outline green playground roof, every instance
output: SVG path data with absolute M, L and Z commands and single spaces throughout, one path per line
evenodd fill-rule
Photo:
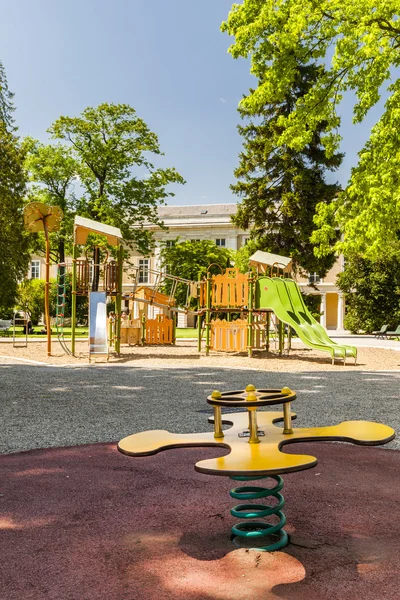
M 117 246 L 122 238 L 121 232 L 119 228 L 102 223 L 80 216 L 75 216 L 74 225 L 74 243 L 82 245 L 85 244 L 89 233 L 93 233 L 101 235 L 107 238 L 108 243 L 111 245 Z
M 270 267 L 275 266 L 279 268 L 284 270 L 289 271 L 291 266 L 292 260 L 291 258 L 275 254 L 262 251 L 257 251 L 250 257 L 249 262 L 250 266 L 266 266 Z

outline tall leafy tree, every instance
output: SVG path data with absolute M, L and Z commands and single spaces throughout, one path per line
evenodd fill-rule
M 214 242 L 209 240 L 193 241 L 178 241 L 175 245 L 163 248 L 160 255 L 162 266 L 167 274 L 174 275 L 192 281 L 199 281 L 206 276 L 208 268 L 213 264 L 213 273 L 220 273 L 219 265 L 223 270 L 231 266 L 232 260 L 232 252 L 227 248 L 217 246 Z M 184 306 L 186 303 L 187 286 L 179 283 L 175 296 L 178 306 Z M 171 282 L 167 280 L 164 291 L 168 293 L 170 290 Z
M 297 101 L 304 96 L 322 73 L 324 68 L 299 64 L 292 86 L 280 100 L 258 107 L 249 123 L 238 128 L 244 140 L 238 168 L 234 171 L 238 182 L 230 187 L 242 200 L 233 219 L 236 225 L 245 229 L 251 228 L 251 237 L 261 249 L 292 257 L 295 264 L 311 272 L 318 272 L 322 277 L 332 265 L 335 259 L 334 251 L 319 259 L 314 255 L 311 237 L 315 226 L 313 221 L 317 204 L 330 204 L 340 189 L 337 184 L 327 184 L 324 177 L 326 169 L 335 170 L 340 164 L 343 156 L 337 153 L 328 158 L 320 141 L 325 124 L 321 122 L 306 145 L 300 151 L 285 145 L 275 145 L 282 132 L 281 117 L 287 118 L 295 109 Z M 239 109 L 243 119 L 248 115 L 245 110 Z
M 344 237 L 338 248 L 347 252 L 355 249 L 370 257 L 379 256 L 383 247 L 398 247 L 398 232 L 400 228 L 400 213 L 397 208 L 400 198 L 398 179 L 400 160 L 399 116 L 400 112 L 400 81 L 395 76 L 400 64 L 400 10 L 398 0 L 333 0 L 243 0 L 242 4 L 234 4 L 226 22 L 222 24 L 222 29 L 235 38 L 230 50 L 233 57 L 251 57 L 251 72 L 258 78 L 259 84 L 241 103 L 241 108 L 249 115 L 257 115 L 263 106 L 282 101 L 293 87 L 296 78 L 298 61 L 322 64 L 327 66 L 305 95 L 298 98 L 294 111 L 287 115 L 281 115 L 279 121 L 282 131 L 276 143 L 300 151 L 308 145 L 324 123 L 324 132 L 320 139 L 329 156 L 336 152 L 341 139 L 337 130 L 339 123 L 338 108 L 345 92 L 352 92 L 356 98 L 353 110 L 353 121 L 360 124 L 368 112 L 379 100 L 382 90 L 386 88 L 389 94 L 383 114 L 372 130 L 370 139 L 361 152 L 358 166 L 353 170 L 348 188 L 329 209 L 322 204 L 319 215 L 320 230 L 313 240 L 320 243 L 322 252 L 329 251 L 337 226 L 343 230 Z
M 390 324 L 393 328 L 400 323 L 400 251 L 391 251 L 373 261 L 360 256 L 354 255 L 347 261 L 345 271 L 339 274 L 337 283 L 340 289 L 345 293 L 347 310 L 344 323 L 346 328 L 355 333 L 361 330 L 369 333 L 380 328 L 384 324 Z
M 14 120 L 12 114 L 15 109 L 13 104 L 13 100 L 14 94 L 9 91 L 8 85 L 4 67 L 0 60 L 0 120 L 5 128 L 9 131 L 13 131 L 15 129 L 14 124 Z
M 26 272 L 29 259 L 27 237 L 24 231 L 23 216 L 24 195 L 26 190 L 26 174 L 24 168 L 24 160 L 25 154 L 14 134 L 15 130 L 12 114 L 14 108 L 12 100 L 13 95 L 8 88 L 4 67 L 0 61 L 0 313 L 5 316 L 10 313 L 16 301 L 17 295 L 18 280 L 23 278 Z
M 70 145 L 72 156 L 77 162 L 81 188 L 83 192 L 77 205 L 77 209 L 81 215 L 119 227 L 126 242 L 135 247 L 143 254 L 147 254 L 154 244 L 152 234 L 143 226 L 146 222 L 161 225 L 157 212 L 157 206 L 174 194 L 166 189 L 169 184 L 184 183 L 183 177 L 173 168 L 156 168 L 152 162 L 152 158 L 162 155 L 157 137 L 137 115 L 133 108 L 124 104 L 102 104 L 95 108 L 86 108 L 79 117 L 61 117 L 48 129 L 54 138 L 66 141 Z
M 0 119 L 0 310 L 1 314 L 7 314 L 13 307 L 17 298 L 18 280 L 23 278 L 27 270 L 29 260 L 28 239 L 24 230 L 23 215 L 24 197 L 26 189 L 26 174 L 24 168 L 24 153 L 19 144 L 17 139 L 13 133 L 8 131 L 4 122 Z
M 71 149 L 62 144 L 50 145 L 45 145 L 31 139 L 26 138 L 24 142 L 28 152 L 25 164 L 31 183 L 29 190 L 28 201 L 39 201 L 54 206 L 59 206 L 62 210 L 64 216 L 59 230 L 51 235 L 51 246 L 53 250 L 53 256 L 57 262 L 65 262 L 66 247 L 70 251 L 73 226 L 73 219 L 76 208 L 77 200 L 75 193 L 75 184 L 79 166 L 72 154 Z M 38 236 L 38 249 L 43 250 L 43 236 Z

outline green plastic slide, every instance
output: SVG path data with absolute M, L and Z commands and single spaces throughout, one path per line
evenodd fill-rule
M 300 339 L 309 347 L 330 353 L 333 364 L 335 359 L 341 359 L 345 360 L 349 357 L 357 358 L 357 347 L 337 344 L 330 339 L 326 331 L 311 315 L 304 303 L 299 286 L 293 280 L 260 276 L 256 284 L 256 309 L 268 309 L 273 311 L 280 320 L 293 328 Z

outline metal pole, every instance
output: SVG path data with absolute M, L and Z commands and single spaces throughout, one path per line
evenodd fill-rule
M 210 272 L 207 272 L 206 298 L 206 355 L 209 355 L 210 345 L 210 341 L 211 319 L 211 288 L 212 276 Z
M 202 339 L 202 312 L 201 314 L 199 310 L 198 312 L 197 317 L 197 322 L 198 342 L 198 352 L 201 352 Z
M 214 406 L 214 437 L 217 438 L 223 438 L 224 436 L 222 428 L 222 418 L 221 407 L 219 406 Z
M 74 243 L 73 250 L 72 278 L 72 293 L 71 316 L 71 352 L 74 357 L 75 355 L 75 342 L 76 322 L 76 318 L 77 286 L 77 267 L 76 265 L 78 250 L 76 243 Z
M 258 429 L 257 420 L 256 407 L 248 407 L 249 417 L 249 435 L 250 433 L 249 442 L 251 444 L 261 443 L 258 437 Z M 246 401 L 253 402 L 257 401 L 257 397 L 254 386 L 247 386 L 245 391 L 248 392 L 246 399 Z
M 254 297 L 253 290 L 253 279 L 251 271 L 248 276 L 248 356 L 251 357 L 253 349 L 254 341 L 254 323 L 253 306 L 254 302 L 253 295 Z
M 284 427 L 283 434 L 293 434 L 292 424 L 291 419 L 291 403 L 286 401 L 283 405 L 284 421 Z
M 278 319 L 277 318 L 278 334 L 278 340 L 279 356 L 282 356 L 283 351 L 282 340 L 283 339 L 282 337 L 283 323 Z
M 214 437 L 218 439 L 219 438 L 223 438 L 224 436 L 222 428 L 222 419 L 221 406 L 215 405 L 213 406 L 214 412 Z M 220 399 L 222 395 L 220 391 L 214 390 L 211 395 L 211 398 L 216 399 Z
M 116 333 L 114 346 L 117 353 L 120 354 L 121 336 L 122 298 L 123 269 L 123 249 L 121 244 L 118 248 L 117 259 L 117 279 L 116 302 L 116 314 L 115 329 Z
M 45 318 L 47 334 L 47 355 L 51 357 L 51 338 L 50 315 L 49 306 L 50 266 L 50 245 L 48 229 L 46 221 L 46 218 L 43 218 L 43 224 L 45 237 L 46 247 L 46 257 L 45 280 Z
M 143 314 L 141 318 L 141 345 L 143 346 L 145 345 L 146 337 L 146 318 L 144 314 Z
M 172 314 L 172 318 L 173 324 L 172 322 L 173 327 L 172 334 L 172 342 L 174 346 L 176 343 L 176 329 L 177 325 L 178 313 L 177 313 L 173 311 Z
M 248 409 L 249 413 L 249 430 L 250 434 L 249 443 L 251 444 L 255 444 L 260 442 L 259 438 L 258 437 L 258 432 L 257 417 L 256 408 L 250 408 Z

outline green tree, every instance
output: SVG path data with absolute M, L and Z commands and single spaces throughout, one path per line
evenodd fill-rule
M 282 99 L 258 108 L 249 124 L 237 128 L 244 139 L 244 147 L 239 157 L 239 164 L 234 173 L 238 181 L 231 188 L 235 194 L 243 198 L 233 219 L 235 224 L 244 229 L 251 229 L 251 236 L 257 243 L 259 249 L 292 257 L 294 264 L 310 272 L 317 272 L 323 277 L 336 259 L 333 251 L 320 258 L 315 257 L 311 237 L 315 228 L 314 219 L 316 207 L 319 203 L 330 204 L 340 189 L 337 184 L 327 184 L 324 179 L 325 169 L 335 170 L 340 164 L 343 156 L 337 153 L 328 158 L 320 141 L 325 123 L 320 123 L 310 140 L 300 151 L 286 146 L 277 146 L 276 142 L 283 131 L 279 124 L 281 117 L 288 117 L 295 108 L 299 99 L 305 96 L 310 88 L 321 76 L 323 69 L 312 65 L 304 66 L 299 63 L 293 86 Z M 239 109 L 243 119 L 247 116 L 243 109 Z
M 149 158 L 162 155 L 157 137 L 137 115 L 132 107 L 122 104 L 102 104 L 95 108 L 86 108 L 80 117 L 73 118 L 61 116 L 48 130 L 54 138 L 66 141 L 70 146 L 72 155 L 78 165 L 78 174 L 83 192 L 76 207 L 79 214 L 120 228 L 126 243 L 135 247 L 143 254 L 147 254 L 154 245 L 152 233 L 144 227 L 145 223 L 161 225 L 157 212 L 158 205 L 174 194 L 165 190 L 169 184 L 184 183 L 183 179 L 174 168 L 155 168 Z
M 78 165 L 72 154 L 71 149 L 62 144 L 52 145 L 45 145 L 26 137 L 24 143 L 28 152 L 25 164 L 31 182 L 27 202 L 38 201 L 54 206 L 59 206 L 62 210 L 64 215 L 61 224 L 60 230 L 50 235 L 51 246 L 53 258 L 58 262 L 65 262 L 66 246 L 69 253 L 72 247 L 73 221 L 77 202 L 74 185 L 78 171 Z M 37 243 L 33 250 L 44 252 L 44 235 L 36 236 Z
M 249 270 L 249 262 L 250 256 L 260 249 L 259 245 L 254 239 L 250 239 L 247 243 L 234 253 L 234 263 L 235 267 L 239 269 L 240 272 L 246 274 Z
M 19 285 L 18 294 L 18 308 L 30 314 L 33 325 L 37 325 L 41 317 L 45 311 L 45 283 L 43 280 L 35 279 L 26 279 Z M 56 284 L 55 280 L 50 280 L 51 285 L 49 298 L 50 302 L 50 314 L 54 317 L 56 313 L 56 305 L 57 299 Z
M 209 266 L 214 264 L 212 272 L 217 273 L 221 272 L 217 265 L 224 269 L 230 267 L 232 263 L 232 253 L 229 249 L 217 246 L 213 241 L 205 240 L 193 242 L 191 241 L 178 241 L 174 246 L 163 248 L 160 255 L 162 266 L 168 274 L 184 278 L 193 281 L 199 281 L 205 277 Z M 186 303 L 187 286 L 183 284 L 179 284 L 175 296 L 178 306 L 184 306 Z M 171 286 L 171 281 L 166 281 L 164 292 L 169 293 Z
M 13 308 L 17 296 L 18 280 L 22 279 L 26 273 L 29 261 L 28 244 L 28 237 L 24 230 L 23 215 L 24 197 L 26 189 L 26 174 L 23 166 L 25 157 L 16 137 L 6 129 L 4 122 L 0 119 L 0 314 L 7 314 Z
M 345 293 L 346 303 L 346 315 L 344 321 L 345 327 L 356 334 L 360 329 L 368 333 L 379 329 L 383 324 L 390 323 L 393 327 L 400 322 L 400 252 L 392 252 L 373 261 L 354 254 L 346 263 L 345 270 L 339 274 L 337 282 L 339 288 Z
M 282 101 L 295 84 L 298 61 L 304 64 L 313 62 L 327 66 L 305 95 L 297 100 L 295 110 L 289 114 L 280 116 L 278 123 L 283 129 L 277 141 L 278 146 L 301 150 L 307 146 L 323 123 L 325 130 L 320 140 L 329 156 L 333 156 L 340 142 L 338 108 L 345 92 L 352 92 L 356 98 L 353 111 L 353 123 L 361 123 L 367 113 L 378 101 L 386 85 L 389 95 L 383 114 L 372 130 L 370 139 L 360 153 L 359 165 L 352 172 L 350 183 L 346 191 L 329 210 L 323 204 L 318 215 L 320 230 L 313 238 L 314 243 L 321 243 L 320 253 L 330 252 L 336 228 L 340 227 L 344 234 L 343 241 L 336 247 L 347 252 L 356 250 L 370 257 L 378 256 L 385 247 L 398 247 L 398 233 L 400 226 L 398 173 L 400 165 L 399 115 L 400 111 L 400 80 L 392 78 L 400 64 L 400 25 L 398 0 L 342 0 L 338 2 L 330 0 L 315 2 L 308 0 L 243 0 L 242 4 L 234 4 L 222 29 L 235 38 L 230 50 L 233 57 L 251 57 L 251 71 L 260 83 L 240 104 L 242 110 L 250 116 L 257 114 L 263 106 Z
M 14 120 L 12 114 L 15 109 L 13 104 L 13 100 L 14 94 L 9 91 L 8 85 L 4 67 L 0 60 L 0 122 L 2 122 L 7 131 L 14 131 Z

